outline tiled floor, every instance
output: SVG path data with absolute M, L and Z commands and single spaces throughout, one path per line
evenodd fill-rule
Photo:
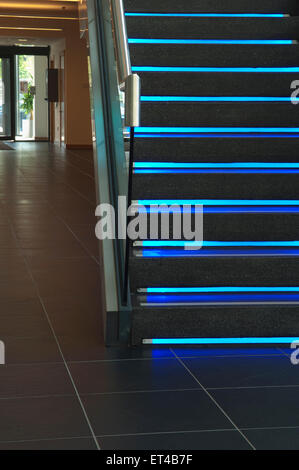
M 18 143 L 13 151 L 0 151 L 0 338 L 6 345 L 6 366 L 0 366 L 0 449 L 267 449 L 299 449 L 299 367 L 291 365 L 288 349 L 140 349 L 116 348 L 104 349 L 101 320 L 101 294 L 99 284 L 98 246 L 94 234 L 95 219 L 94 215 L 95 203 L 92 156 L 88 151 L 64 151 L 44 144 Z

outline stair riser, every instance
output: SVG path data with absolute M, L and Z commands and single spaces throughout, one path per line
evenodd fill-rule
M 299 214 L 267 214 L 263 213 L 257 214 L 209 214 L 203 213 L 203 239 L 207 241 L 290 241 L 299 240 Z M 169 240 L 173 240 L 173 220 L 170 215 L 169 222 Z M 194 227 L 194 215 L 192 215 L 192 227 Z M 148 239 L 150 239 L 150 231 L 148 228 Z M 160 221 L 159 223 L 159 231 L 160 229 Z
M 171 127 L 210 127 L 214 128 L 225 127 L 264 127 L 268 128 L 275 127 L 279 128 L 288 127 L 294 127 L 299 129 L 299 105 L 295 105 L 290 102 L 286 103 L 267 103 L 263 102 L 241 103 L 236 102 L 232 103 L 217 103 L 211 102 L 209 103 L 142 103 L 141 110 L 141 125 L 150 127 L 155 126 L 168 127 L 171 122 Z
M 231 0 L 228 2 L 223 2 L 223 0 L 203 0 L 199 2 L 198 0 L 184 0 L 183 2 L 180 0 L 164 0 L 162 3 L 161 0 L 151 0 L 151 2 L 142 2 L 139 0 L 125 0 L 125 10 L 133 12 L 190 12 L 201 12 L 205 13 L 212 12 L 224 13 L 228 12 L 239 13 L 289 13 L 293 14 L 298 13 L 299 9 L 297 0 L 263 0 L 262 2 L 258 0 L 251 0 L 250 2 L 237 0 Z
M 286 199 L 299 199 L 299 173 L 295 174 L 173 174 L 135 175 L 133 183 L 133 200 L 146 199 L 222 199 Z
M 255 308 L 251 307 L 191 308 L 180 308 L 176 310 L 172 308 L 142 309 L 136 310 L 133 319 L 133 344 L 140 344 L 142 339 L 163 338 L 174 338 L 179 337 L 186 338 L 257 337 L 280 337 L 284 336 L 289 337 L 299 336 L 299 311 L 298 307 L 275 307 L 261 307 Z
M 299 73 L 250 73 L 244 72 L 240 73 L 214 72 L 205 72 L 201 73 L 193 72 L 138 72 L 141 79 L 141 89 L 142 95 L 167 96 L 245 96 L 267 96 L 290 97 L 291 93 L 291 82 L 299 79 Z
M 147 258 L 146 260 L 134 258 L 131 259 L 131 286 L 134 292 L 139 288 L 146 287 L 175 287 L 184 286 L 188 287 L 221 286 L 295 286 L 299 285 L 298 275 L 299 269 L 299 257 L 294 258 L 198 258 L 188 259 L 176 258 Z
M 137 22 L 135 17 L 127 17 L 127 22 L 128 36 L 131 38 L 138 38 L 201 39 L 215 39 L 219 38 L 224 39 L 297 39 L 299 36 L 299 19 L 294 17 L 284 18 L 226 18 L 172 17 L 140 17 Z
M 208 137 L 206 138 L 137 138 L 135 141 L 135 148 L 134 157 L 135 161 L 152 162 L 204 162 L 208 163 L 219 162 L 223 163 L 236 162 L 298 162 L 298 139 L 294 138 L 217 138 Z
M 141 44 L 132 44 L 130 47 L 131 58 L 132 64 L 138 66 L 191 67 L 294 67 L 298 66 L 299 45 L 222 45 L 167 45 L 151 44 L 147 45 Z M 218 34 L 216 38 L 222 38 Z M 287 39 L 294 39 L 291 36 Z

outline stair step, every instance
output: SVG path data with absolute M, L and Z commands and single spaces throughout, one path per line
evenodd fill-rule
M 250 102 L 216 103 L 212 102 L 208 103 L 159 103 L 143 102 L 141 108 L 141 126 L 184 127 L 211 127 L 217 129 L 221 127 L 278 127 L 276 128 L 290 127 L 299 128 L 299 106 L 295 105 L 290 102 Z
M 222 163 L 235 161 L 242 162 L 262 161 L 265 162 L 298 162 L 298 142 L 296 138 L 273 138 L 270 136 L 267 138 L 233 138 L 229 136 L 225 138 L 218 138 L 210 136 L 206 138 L 165 138 L 139 138 L 135 139 L 135 146 L 134 157 L 135 161 L 164 162 L 162 161 L 173 162 L 220 162 Z
M 149 287 L 161 287 L 173 286 L 177 287 L 212 286 L 253 286 L 296 286 L 298 282 L 299 257 L 279 257 L 275 258 L 267 257 L 239 257 L 241 258 L 232 257 L 198 258 L 200 257 L 186 258 L 143 258 L 131 257 L 131 276 L 130 278 L 131 288 L 134 293 L 138 288 Z
M 282 97 L 290 97 L 292 91 L 290 87 L 292 82 L 298 79 L 299 73 L 246 73 L 206 72 L 202 73 L 190 72 L 138 72 L 141 79 L 142 89 L 142 95 L 159 96 L 230 96 L 242 96 L 271 97 L 275 96 Z
M 298 13 L 299 9 L 297 0 L 263 0 L 262 2 L 259 0 L 251 0 L 250 2 L 246 0 L 230 0 L 229 2 L 225 2 L 222 0 L 203 0 L 199 2 L 198 0 L 171 0 L 151 0 L 151 2 L 143 2 L 139 0 L 125 0 L 125 10 L 133 12 L 153 12 L 190 13 L 195 12 L 210 13 L 226 13 L 230 12 L 235 13 L 287 13 L 294 14 Z
M 298 66 L 298 54 L 299 48 L 298 44 L 284 45 L 250 45 L 246 44 L 232 45 L 206 44 L 202 45 L 162 44 L 130 44 L 130 53 L 133 66 L 189 67 L 187 66 L 198 67 L 294 67 Z M 290 40 L 295 38 L 289 37 Z
M 291 242 L 299 238 L 299 208 L 297 208 L 297 213 L 262 213 L 249 213 L 244 211 L 244 208 L 240 209 L 244 212 L 235 213 L 206 213 L 204 207 L 203 220 L 203 239 L 207 241 L 219 241 L 228 242 L 232 241 L 247 242 L 266 242 L 270 241 L 277 242 Z M 170 235 L 169 240 L 173 240 L 172 216 L 170 219 Z M 150 231 L 147 238 L 150 240 Z M 246 208 L 247 211 L 251 208 Z
M 299 174 L 237 174 L 227 174 L 223 173 L 211 174 L 198 174 L 137 174 L 133 180 L 133 199 L 181 199 L 215 199 L 299 199 Z
M 153 308 L 135 307 L 133 317 L 132 341 L 135 345 L 141 343 L 143 339 L 162 338 L 193 338 L 270 337 L 292 337 L 299 336 L 299 310 L 297 306 L 272 306 L 241 306 L 235 307 L 231 306 L 215 307 L 167 307 Z
M 200 39 L 296 39 L 299 37 L 299 17 L 270 18 L 232 18 L 176 17 L 131 17 L 127 16 L 127 28 L 129 38 L 160 38 L 187 39 L 191 38 Z

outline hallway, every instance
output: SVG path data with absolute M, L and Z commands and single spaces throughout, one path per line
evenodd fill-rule
M 101 305 L 97 240 L 94 236 L 95 219 L 94 214 L 95 202 L 92 154 L 88 151 L 65 151 L 47 144 L 9 144 L 15 149 L 0 151 L 1 201 L 0 222 L 0 338 L 6 345 L 6 365 L 0 367 L 0 449 L 181 449 L 205 449 L 298 448 L 299 439 L 297 390 L 299 386 L 299 369 L 291 365 L 287 349 L 173 349 L 104 348 L 100 315 Z

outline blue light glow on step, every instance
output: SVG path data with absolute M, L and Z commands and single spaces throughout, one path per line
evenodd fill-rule
M 279 303 L 299 303 L 299 294 L 217 294 L 209 295 L 205 294 L 197 295 L 193 294 L 185 295 L 175 295 L 146 295 L 146 302 L 149 304 L 168 304 L 213 303 Z
M 134 170 L 134 174 L 204 174 L 208 174 L 212 173 L 213 174 L 217 173 L 221 174 L 225 173 L 234 174 L 256 174 L 260 173 L 265 174 L 295 174 L 299 173 L 299 169 L 138 169 Z
M 265 97 L 235 96 L 229 97 L 231 96 L 211 96 L 213 97 L 198 96 L 141 96 L 141 101 L 144 102 L 293 102 L 298 102 L 299 98 L 285 97 Z
M 267 14 L 263 13 L 154 13 L 132 12 L 126 12 L 125 15 L 129 17 L 192 17 L 215 18 L 281 18 L 289 16 L 289 15 L 278 13 Z
M 133 66 L 132 69 L 133 72 L 189 72 L 230 73 L 299 73 L 299 67 L 183 67 L 173 66 L 169 67 L 159 66 Z
M 176 138 L 180 139 L 185 138 L 231 138 L 267 138 L 299 138 L 299 133 L 245 133 L 211 133 L 191 133 L 187 134 L 181 133 L 140 133 L 136 132 L 135 135 L 136 138 Z
M 165 345 L 232 345 L 236 344 L 240 345 L 257 344 L 286 344 L 290 345 L 294 342 L 299 342 L 299 337 L 252 337 L 212 338 L 162 338 L 144 339 L 142 344 Z
M 168 133 L 188 134 L 205 133 L 299 133 L 299 127 L 144 127 L 140 126 L 135 128 L 136 134 L 143 133 L 141 134 L 154 133 L 161 133 L 159 134 Z
M 181 240 L 173 241 L 174 240 L 160 241 L 147 240 L 141 242 L 143 247 L 180 247 L 191 246 L 214 247 L 299 247 L 299 241 L 204 241 L 200 242 L 194 241 L 179 241 Z
M 146 249 L 142 250 L 142 258 L 182 258 L 213 257 L 266 257 L 289 256 L 299 256 L 299 249 L 286 248 L 268 249 L 266 250 L 261 248 L 259 249 L 254 248 L 254 249 L 222 249 L 217 248 L 211 249 L 200 249 L 196 250 L 178 249 L 153 249 Z
M 265 162 L 240 162 L 218 163 L 202 163 L 194 162 L 196 163 L 178 162 L 134 162 L 134 168 L 140 169 L 145 168 L 145 169 L 149 168 L 174 169 L 182 169 L 186 168 L 195 169 L 208 168 L 206 169 L 221 168 L 299 168 L 299 163 L 275 162 L 271 163 Z
M 228 199 L 155 199 L 141 199 L 143 200 L 138 200 L 138 204 L 143 206 L 162 205 L 193 205 L 226 206 L 230 205 L 231 206 L 270 206 L 274 205 L 279 206 L 283 206 L 287 205 L 292 206 L 299 205 L 299 200 L 256 200 L 250 199 L 246 200 Z
M 192 163 L 156 162 L 134 162 L 134 173 L 139 174 L 186 174 L 209 173 L 271 173 L 299 173 L 299 163 L 267 163 L 251 162 L 215 163 Z
M 244 205 L 236 206 L 232 205 L 224 206 L 203 206 L 202 211 L 205 214 L 243 214 L 270 213 L 291 213 L 295 214 L 299 213 L 299 204 L 296 206 L 248 206 Z M 138 211 L 142 212 L 153 213 L 159 212 L 163 212 L 163 209 L 151 206 L 143 208 L 141 206 Z M 191 210 L 184 207 L 184 212 L 190 212 L 194 213 L 196 208 L 191 206 Z M 183 211 L 183 207 L 178 210 L 181 212 Z
M 150 287 L 146 288 L 146 292 L 149 293 L 175 294 L 182 293 L 219 293 L 246 292 L 299 292 L 299 287 L 294 286 L 272 287 L 274 286 L 268 287 L 265 286 L 261 287 L 235 286 L 223 286 L 219 287 Z
M 236 39 L 155 39 L 129 38 L 128 41 L 129 44 L 162 44 L 189 45 L 206 45 L 204 44 L 213 45 L 271 45 L 292 45 L 297 41 L 289 40 L 270 40 L 266 39 L 264 40 L 254 39 L 250 40 Z

